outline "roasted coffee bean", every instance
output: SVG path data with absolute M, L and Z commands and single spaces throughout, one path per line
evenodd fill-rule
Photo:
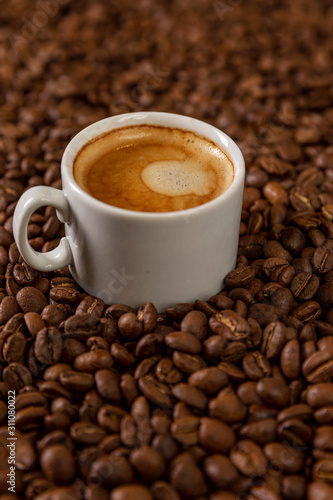
M 157 324 L 157 318 L 158 314 L 156 309 L 154 305 L 150 302 L 148 302 L 140 307 L 137 314 L 138 319 L 142 322 L 143 326 L 142 330 L 144 334 L 148 333 L 152 331 L 153 331 Z
M 189 303 L 178 303 L 180 304 L 175 304 L 175 305 L 166 309 L 166 314 L 173 320 L 178 320 L 176 321 L 182 320 L 183 317 L 187 315 L 187 313 L 188 313 L 193 310 L 193 304 Z
M 103 314 L 105 308 L 105 304 L 104 303 L 101 299 L 88 295 L 79 303 L 76 309 L 75 313 L 78 314 L 86 313 L 94 315 L 99 318 L 101 318 Z
M 263 475 L 267 469 L 267 460 L 260 447 L 255 443 L 249 440 L 241 440 L 237 442 L 230 452 L 230 460 L 234 465 L 243 475 L 248 476 L 254 476 L 254 477 Z
M 180 443 L 184 445 L 194 445 L 198 443 L 198 430 L 200 423 L 200 418 L 193 416 L 186 416 L 174 420 L 171 426 L 171 433 L 175 440 Z
M 223 336 L 227 340 L 232 341 L 245 340 L 249 335 L 251 331 L 250 327 L 247 321 L 232 310 L 225 310 L 220 313 L 214 314 L 209 320 L 209 326 L 212 331 L 216 334 Z
M 183 373 L 190 374 L 199 370 L 205 367 L 206 363 L 200 355 L 184 353 L 177 350 L 173 352 L 172 357 L 173 362 L 178 369 Z
M 255 276 L 255 271 L 249 266 L 243 266 L 237 268 L 226 275 L 225 280 L 225 285 L 231 288 L 236 288 L 248 285 Z
M 112 489 L 110 496 L 110 500 L 130 500 L 134 498 L 137 500 L 153 500 L 153 496 L 147 487 L 139 484 L 123 484 L 125 485 L 118 486 Z
M 44 322 L 47 327 L 53 326 L 54 327 L 58 328 L 60 324 L 64 321 L 65 321 L 65 314 L 63 310 L 59 307 L 55 305 L 47 305 L 43 310 L 41 314 L 41 318 Z M 26 320 L 26 316 L 30 314 L 31 315 L 36 313 L 27 313 L 25 316 L 25 322 Z
M 324 351 L 317 351 L 312 353 L 303 363 L 302 367 L 302 371 L 308 382 L 316 384 L 316 383 L 327 382 L 331 381 L 333 370 L 333 353 L 328 350 Z
M 104 438 L 106 434 L 105 430 L 98 426 L 89 423 L 81 422 L 76 422 L 71 426 L 70 431 L 70 436 L 77 444 L 82 445 L 86 445 L 84 446 L 98 444 Z
M 66 370 L 59 375 L 59 380 L 62 386 L 67 389 L 71 391 L 86 391 L 94 387 L 94 378 L 92 374 L 88 373 L 73 371 L 68 371 Z
M 153 483 L 151 487 L 151 490 L 156 500 L 180 500 L 180 498 L 176 490 L 168 483 L 164 481 L 158 481 L 154 483 Z
M 204 394 L 201 390 L 195 387 L 185 383 L 179 383 L 172 388 L 172 394 L 179 400 L 183 402 L 189 406 L 199 410 L 204 410 L 207 405 L 208 401 L 207 397 Z
M 168 334 L 165 338 L 165 342 L 170 348 L 185 352 L 192 354 L 198 354 L 201 350 L 201 345 L 199 341 L 193 334 L 186 332 L 178 331 L 180 332 L 173 332 Z
M 87 349 L 83 343 L 76 340 L 72 338 L 67 339 L 63 340 L 63 342 L 61 354 L 61 360 L 66 363 L 69 364 L 73 364 L 74 360 L 79 356 L 84 353 L 87 352 Z
M 261 419 L 257 421 L 253 421 L 248 423 L 239 429 L 239 436 L 243 439 L 249 439 L 254 441 L 262 445 L 275 439 L 276 428 L 277 426 L 276 421 L 272 418 L 265 419 Z
M 275 306 L 268 304 L 255 304 L 250 307 L 248 313 L 250 318 L 254 319 L 258 322 L 261 327 L 266 327 L 269 323 L 278 321 L 281 315 L 279 311 Z
M 172 394 L 168 387 L 155 379 L 152 375 L 147 375 L 138 379 L 138 383 L 140 389 L 147 398 L 150 401 L 154 404 L 163 409 L 169 409 L 173 404 L 173 399 Z
M 208 324 L 206 315 L 201 311 L 189 311 L 184 317 L 181 322 L 180 327 L 180 331 L 193 334 L 200 342 L 206 338 L 207 334 L 207 326 Z
M 141 359 L 158 354 L 162 350 L 164 343 L 164 339 L 162 335 L 158 333 L 145 334 L 141 339 L 140 339 L 136 345 L 135 354 L 138 359 Z
M 121 400 L 120 381 L 119 375 L 116 371 L 112 371 L 108 369 L 100 369 L 95 372 L 95 381 L 97 390 L 100 395 L 105 399 L 115 404 L 120 404 Z
M 20 363 L 14 362 L 5 367 L 2 374 L 2 379 L 4 383 L 6 383 L 8 388 L 12 390 L 18 390 L 23 387 L 32 384 L 32 376 L 30 372 L 27 367 Z
M 322 307 L 326 308 L 329 307 L 333 306 L 333 282 L 329 281 L 329 282 L 322 284 L 319 288 L 317 294 L 318 301 Z
M 213 485 L 217 488 L 228 488 L 234 484 L 238 480 L 239 474 L 237 470 L 230 460 L 226 457 L 222 455 L 214 454 L 204 459 L 203 465 L 203 469 L 205 473 Z
M 62 338 L 61 334 L 57 328 L 53 327 L 45 327 L 37 333 L 35 340 L 34 350 L 36 358 L 40 363 L 44 363 L 48 365 L 58 362 L 60 358 L 62 349 Z
M 193 498 L 198 497 L 205 494 L 206 488 L 205 480 L 202 472 L 199 467 L 195 464 L 194 460 L 189 452 L 184 452 L 173 459 L 171 465 L 170 478 L 172 484 L 181 496 Z
M 117 343 L 113 343 L 111 346 L 111 354 L 115 362 L 119 365 L 123 367 L 126 367 L 134 364 L 136 360 L 135 356 L 131 353 L 129 351 L 124 345 Z
M 170 358 L 163 358 L 157 363 L 155 371 L 156 376 L 159 381 L 163 383 L 170 384 L 176 384 L 181 381 L 183 377 L 183 373 L 177 369 Z
M 245 406 L 233 391 L 233 390 L 229 388 L 225 388 L 218 394 L 217 398 L 211 399 L 209 402 L 209 416 L 218 418 L 222 420 L 227 423 L 235 423 L 240 421 L 244 419 L 247 413 L 247 409 Z
M 261 346 L 261 352 L 265 355 L 268 360 L 274 358 L 278 356 L 286 340 L 286 328 L 283 323 L 278 321 L 270 323 L 266 326 L 263 332 Z
M 224 371 L 216 367 L 207 367 L 192 373 L 188 379 L 188 383 L 193 386 L 202 391 L 208 396 L 212 395 L 216 393 L 221 389 L 228 384 L 228 377 Z
M 265 377 L 258 381 L 256 389 L 258 396 L 266 403 L 275 407 L 285 407 L 288 403 L 290 395 L 290 391 L 287 385 L 281 381 L 275 378 L 269 378 Z
M 84 341 L 91 336 L 98 335 L 101 329 L 101 323 L 99 319 L 95 316 L 91 314 L 86 313 L 82 313 L 71 316 L 67 319 L 64 324 L 64 331 L 66 338 L 73 339 L 80 341 Z
M 154 355 L 142 360 L 137 366 L 134 373 L 134 378 L 137 379 L 153 372 L 156 365 L 159 361 L 160 361 L 161 357 L 160 355 Z
M 209 337 L 203 342 L 202 349 L 202 354 L 206 359 L 210 359 L 210 360 L 218 358 L 221 356 L 226 345 L 226 340 L 222 337 L 218 335 L 214 335 Z
M 235 443 L 236 439 L 235 434 L 231 427 L 227 425 L 223 422 L 217 419 L 213 418 L 204 417 L 200 420 L 199 435 L 198 433 L 199 440 L 201 444 L 208 452 L 213 453 L 220 453 L 224 454 L 228 452 Z
M 271 367 L 269 362 L 265 356 L 261 352 L 257 351 L 248 352 L 244 357 L 242 361 L 242 366 L 244 371 L 248 378 L 252 380 L 258 380 L 264 377 L 269 377 L 271 374 Z
M 30 312 L 34 312 L 41 313 L 44 308 L 47 304 L 47 301 L 43 293 L 36 288 L 29 286 L 27 286 L 18 291 L 16 298 L 18 304 L 23 312 L 24 313 Z
M 283 373 L 288 379 L 293 380 L 298 380 L 300 373 L 301 362 L 300 357 L 300 345 L 298 340 L 294 339 L 287 342 L 281 351 L 280 360 L 281 369 Z
M 145 481 L 149 483 L 153 482 L 159 479 L 163 476 L 165 468 L 165 462 L 163 457 L 160 452 L 154 448 L 144 445 L 137 448 L 131 452 L 130 457 L 130 462 L 136 471 L 139 476 Z
M 299 273 L 293 280 L 291 286 L 291 290 L 296 298 L 304 301 L 311 300 L 315 295 L 320 285 L 319 278 L 315 274 L 309 273 Z
M 138 339 L 142 335 L 143 324 L 138 318 L 136 314 L 129 312 L 124 314 L 119 318 L 118 322 L 118 326 L 120 333 L 125 341 L 130 341 Z
M 41 467 L 46 477 L 50 482 L 60 485 L 69 484 L 75 479 L 75 465 L 73 456 L 66 447 L 54 444 L 45 448 L 40 456 Z
M 110 353 L 102 349 L 98 349 L 83 353 L 77 356 L 74 360 L 73 366 L 75 370 L 84 372 L 89 373 L 93 373 L 97 371 L 97 370 L 111 368 L 113 364 L 113 359 Z
M 301 420 L 299 419 L 289 419 L 291 420 L 286 420 L 280 424 L 277 429 L 277 435 L 283 443 L 284 442 L 297 449 L 302 450 L 307 448 L 313 436 L 313 432 L 310 426 Z

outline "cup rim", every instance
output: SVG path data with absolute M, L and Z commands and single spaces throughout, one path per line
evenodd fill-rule
M 182 217 L 186 217 L 194 213 L 198 214 L 202 212 L 206 213 L 211 210 L 215 210 L 221 204 L 228 203 L 229 198 L 237 191 L 244 186 L 245 170 L 245 163 L 241 150 L 233 140 L 224 132 L 207 122 L 184 115 L 174 113 L 150 111 L 142 111 L 111 116 L 98 121 L 84 128 L 73 137 L 64 151 L 61 162 L 61 172 L 64 188 L 67 180 L 72 187 L 92 209 L 98 209 L 104 213 L 127 218 L 131 218 L 167 220 Z M 118 207 L 108 204 L 95 198 L 82 189 L 77 183 L 73 174 L 73 162 L 80 149 L 90 140 L 111 130 L 136 125 L 146 125 L 144 124 L 161 126 L 191 131 L 204 138 L 208 139 L 223 149 L 232 161 L 234 169 L 234 178 L 228 189 L 214 199 L 191 208 L 169 212 L 154 212 L 136 211 Z

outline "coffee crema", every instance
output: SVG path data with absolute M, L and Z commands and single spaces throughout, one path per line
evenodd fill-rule
M 219 196 L 230 187 L 234 176 L 233 164 L 225 152 L 214 143 L 189 131 L 153 125 L 136 125 L 109 131 L 89 141 L 78 153 L 74 161 L 73 171 L 75 180 L 82 189 L 95 198 L 110 205 L 134 211 L 151 212 L 169 212 L 192 208 L 210 201 Z

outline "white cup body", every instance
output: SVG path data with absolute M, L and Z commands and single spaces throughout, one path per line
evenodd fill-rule
M 88 293 L 102 298 L 107 304 L 123 303 L 136 307 L 151 300 L 160 312 L 172 304 L 180 302 L 192 302 L 197 299 L 205 299 L 222 289 L 224 276 L 234 268 L 236 262 L 245 168 L 242 154 L 234 142 L 222 132 L 208 124 L 191 118 L 174 114 L 155 112 L 143 112 L 116 116 L 102 120 L 86 128 L 72 139 L 63 156 L 61 170 L 64 194 L 69 204 L 69 220 L 66 224 L 66 233 L 73 255 L 73 262 L 69 267 L 74 278 Z M 234 180 L 228 190 L 216 199 L 195 208 L 176 212 L 160 213 L 135 212 L 111 206 L 95 199 L 79 188 L 73 177 L 73 161 L 78 152 L 87 141 L 109 130 L 138 124 L 147 124 L 178 128 L 191 131 L 207 138 L 223 148 L 234 164 Z

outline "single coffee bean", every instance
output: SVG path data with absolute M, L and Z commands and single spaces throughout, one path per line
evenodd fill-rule
M 151 373 L 153 373 L 154 369 L 157 364 L 161 359 L 161 355 L 154 355 L 142 360 L 137 366 L 134 373 L 134 378 L 137 379 Z
M 32 384 L 32 375 L 30 371 L 29 371 L 27 367 L 20 363 L 14 362 L 5 367 L 3 371 L 2 378 L 3 382 L 7 385 L 6 393 L 7 395 L 8 388 L 12 390 L 18 390 L 21 388 Z
M 252 380 L 258 380 L 264 377 L 269 377 L 271 374 L 271 367 L 269 362 L 265 356 L 261 352 L 257 351 L 248 352 L 244 357 L 242 361 L 242 366 L 244 371 L 248 378 Z
M 150 401 L 154 404 L 163 409 L 169 409 L 173 404 L 173 399 L 172 394 L 168 387 L 155 379 L 152 375 L 147 375 L 138 379 L 139 388 L 142 392 L 147 398 Z
M 16 298 L 18 304 L 23 312 L 24 313 L 30 312 L 34 312 L 41 313 L 44 308 L 47 304 L 46 298 L 44 294 L 36 288 L 29 286 L 27 286 L 18 291 Z
M 286 442 L 291 446 L 297 449 L 302 450 L 306 450 L 313 437 L 313 432 L 310 426 L 301 420 L 299 419 L 290 419 L 286 420 L 280 424 L 277 429 L 277 435 L 282 442 Z
M 247 413 L 247 409 L 231 388 L 225 388 L 218 394 L 217 398 L 214 398 L 209 401 L 209 416 L 218 418 L 224 421 L 224 422 L 233 424 L 234 423 L 239 422 L 245 418 Z
M 332 496 L 333 490 L 332 486 L 328 483 L 326 478 L 324 476 L 322 480 L 318 477 L 315 481 L 308 484 L 307 489 L 308 499 L 311 500 L 321 499 L 324 500 L 329 500 Z M 321 472 L 321 468 L 325 469 L 320 463 L 316 470 L 319 469 L 319 475 Z
M 204 394 L 201 390 L 195 387 L 185 383 L 179 383 L 172 388 L 172 393 L 177 399 L 194 408 L 200 410 L 204 410 L 207 405 L 208 401 L 207 397 Z
M 287 342 L 281 351 L 280 360 L 281 369 L 283 373 L 288 379 L 293 380 L 298 380 L 300 373 L 301 362 L 300 357 L 300 345 L 298 340 L 294 339 Z
M 235 269 L 227 274 L 224 280 L 226 285 L 230 288 L 236 288 L 245 286 L 249 284 L 255 275 L 255 271 L 249 266 L 243 266 Z
M 225 338 L 218 335 L 214 335 L 209 337 L 203 342 L 202 349 L 202 354 L 204 358 L 209 360 L 213 360 L 220 357 L 226 345 L 226 341 Z
M 193 334 L 186 332 L 178 331 L 180 332 L 174 332 L 170 333 L 166 336 L 164 340 L 168 347 L 174 349 L 192 354 L 198 354 L 201 350 L 201 345 L 199 341 Z
M 278 321 L 270 323 L 265 327 L 262 338 L 261 347 L 261 352 L 265 355 L 267 359 L 271 359 L 276 358 L 279 354 L 286 340 L 286 327 L 282 322 Z
M 155 373 L 158 380 L 163 383 L 170 384 L 176 384 L 181 381 L 183 377 L 183 373 L 177 369 L 170 358 L 163 358 L 158 361 L 155 369 Z
M 200 423 L 200 418 L 193 416 L 186 416 L 174 420 L 171 426 L 171 433 L 175 440 L 180 443 L 184 445 L 193 445 L 197 444 L 199 439 L 198 434 L 198 430 Z
M 290 391 L 287 385 L 279 380 L 274 378 L 263 378 L 257 382 L 257 386 L 256 388 L 258 396 L 266 403 L 275 407 L 285 407 L 288 403 L 290 395 Z
M 142 305 L 139 309 L 137 315 L 138 319 L 142 322 L 143 326 L 142 332 L 145 334 L 150 332 L 153 331 L 157 324 L 157 321 L 158 313 L 155 307 L 152 303 L 148 302 L 148 303 Z
M 244 439 L 248 439 L 256 442 L 261 445 L 263 445 L 268 442 L 274 441 L 275 437 L 276 429 L 277 425 L 275 419 L 271 418 L 263 419 L 257 421 L 249 422 L 243 426 L 239 430 L 239 434 L 240 438 Z
M 300 299 L 305 301 L 310 300 L 314 297 L 320 285 L 319 278 L 315 274 L 302 272 L 302 273 L 296 275 L 292 282 L 291 286 L 291 290 L 296 298 Z
M 89 373 L 93 373 L 97 371 L 97 370 L 111 368 L 113 364 L 113 358 L 109 352 L 101 349 L 90 351 L 78 355 L 75 359 L 73 366 L 75 370 L 84 372 Z
M 52 445 L 45 448 L 41 454 L 40 461 L 42 470 L 48 480 L 55 484 L 62 485 L 71 483 L 75 477 L 75 466 L 74 457 L 67 448 L 61 445 Z
M 105 436 L 106 435 L 106 431 L 100 427 L 89 423 L 81 422 L 75 422 L 70 428 L 70 436 L 77 444 L 87 446 L 96 444 L 100 443 Z
M 268 463 L 266 458 L 261 449 L 257 444 L 252 441 L 248 440 L 239 440 L 230 451 L 230 459 L 233 464 L 243 475 L 248 476 L 261 476 L 266 472 Z
M 314 352 L 303 362 L 302 367 L 302 371 L 308 382 L 313 384 L 324 382 L 330 382 L 333 372 L 333 354 L 328 350 L 324 351 L 318 351 Z
M 130 457 L 130 462 L 141 479 L 149 483 L 153 482 L 159 479 L 163 476 L 165 469 L 165 462 L 164 458 L 160 452 L 154 448 L 144 445 L 132 450 Z
M 151 485 L 151 490 L 154 496 L 154 500 L 180 500 L 180 498 L 177 492 L 172 486 L 172 485 L 164 481 L 157 481 Z
M 68 371 L 66 370 L 59 375 L 59 381 L 62 386 L 67 389 L 71 391 L 86 391 L 94 387 L 94 378 L 92 374 L 88 373 L 73 371 Z
M 208 396 L 215 394 L 224 387 L 228 384 L 228 377 L 224 371 L 216 367 L 211 366 L 194 372 L 189 376 L 188 380 L 188 384 L 197 388 L 204 392 Z
M 45 327 L 37 333 L 35 340 L 35 344 L 34 349 L 35 355 L 38 361 L 42 363 L 49 364 L 57 363 L 60 359 L 62 348 L 62 338 L 61 334 L 57 328 L 53 327 Z
M 206 490 L 205 478 L 199 467 L 195 464 L 194 460 L 189 452 L 184 452 L 173 459 L 171 465 L 170 478 L 172 484 L 181 496 L 193 498 L 198 497 L 205 494 Z
M 313 478 L 316 480 L 322 480 L 327 481 L 332 484 L 333 480 L 333 460 L 331 459 L 325 459 L 321 460 L 318 460 L 314 465 L 312 471 Z
M 66 338 L 70 339 L 74 339 L 78 341 L 84 341 L 88 338 L 92 336 L 98 335 L 101 329 L 101 323 L 99 319 L 95 316 L 91 314 L 86 313 L 82 313 L 71 316 L 67 319 L 64 324 L 64 331 Z
M 207 334 L 207 329 L 208 323 L 206 315 L 201 311 L 189 311 L 184 317 L 181 322 L 180 327 L 180 331 L 190 333 L 193 335 L 201 342 L 206 338 Z
M 182 373 L 190 374 L 199 370 L 205 367 L 206 363 L 200 355 L 196 354 L 192 354 L 186 353 L 176 350 L 172 353 L 172 359 L 174 364 Z
M 199 434 L 198 433 L 199 440 L 201 444 L 208 452 L 213 453 L 219 453 L 223 454 L 227 453 L 235 443 L 236 439 L 235 434 L 231 427 L 224 423 L 224 422 L 214 418 L 203 417 L 200 421 Z
M 163 347 L 164 343 L 164 339 L 162 335 L 158 333 L 150 333 L 152 334 L 147 334 L 142 337 L 138 342 L 136 346 L 135 352 L 135 356 L 140 359 L 159 354 Z
M 239 474 L 237 470 L 230 460 L 226 457 L 218 454 L 214 454 L 204 459 L 203 465 L 203 469 L 212 484 L 217 488 L 228 488 L 238 480 Z
M 121 402 L 120 379 L 119 374 L 115 371 L 107 369 L 100 369 L 95 372 L 95 381 L 97 390 L 101 397 L 115 404 L 120 404 Z
M 101 299 L 88 295 L 79 303 L 76 309 L 75 314 L 79 314 L 86 313 L 91 314 L 99 318 L 101 318 L 103 314 L 105 308 L 105 304 L 104 303 Z
M 138 484 L 124 484 L 113 488 L 110 494 L 110 500 L 131 500 L 135 498 L 137 500 L 154 500 L 153 495 L 146 486 Z
M 223 336 L 227 340 L 232 341 L 245 340 L 249 335 L 251 331 L 250 327 L 247 321 L 232 310 L 225 310 L 220 313 L 214 314 L 209 320 L 209 326 L 212 331 L 216 334 Z
M 324 274 L 330 271 L 333 267 L 333 252 L 324 246 L 316 248 L 313 254 L 311 259 L 313 267 L 314 272 L 320 274 Z

